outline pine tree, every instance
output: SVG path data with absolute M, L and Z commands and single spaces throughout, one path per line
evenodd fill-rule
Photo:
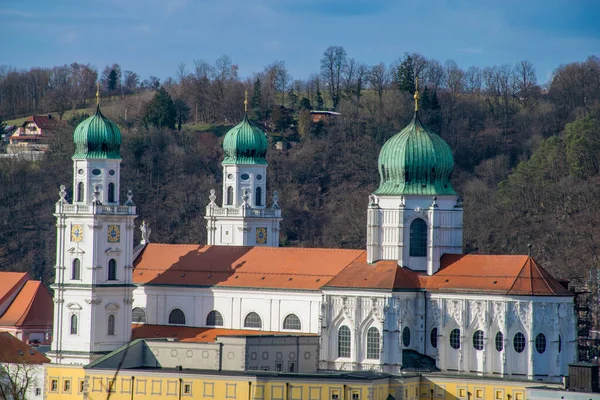
M 415 89 L 415 84 L 414 69 L 413 60 L 410 55 L 406 55 L 406 57 L 402 63 L 398 66 L 396 79 L 399 90 L 403 92 L 407 92 L 414 95 Z
M 254 115 L 254 119 L 258 120 L 262 120 L 261 106 L 262 90 L 262 85 L 260 80 L 261 79 L 257 77 L 254 83 L 252 97 L 250 105 L 251 105 L 251 109 Z
M 117 71 L 116 73 L 115 69 L 112 69 L 109 75 L 108 80 L 108 89 L 110 93 L 114 92 L 117 88 Z
M 152 125 L 158 127 L 166 127 L 171 129 L 175 129 L 177 112 L 173 100 L 167 91 L 162 86 L 156 93 L 154 97 L 146 106 L 144 121 L 145 125 Z
M 319 110 L 323 110 L 324 106 L 324 101 L 320 91 L 317 91 L 317 100 L 316 98 L 317 103 L 317 107 Z

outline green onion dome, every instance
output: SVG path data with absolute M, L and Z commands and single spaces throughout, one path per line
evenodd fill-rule
M 72 158 L 101 159 L 120 159 L 121 132 L 115 123 L 111 121 L 102 114 L 98 104 L 95 114 L 80 123 L 76 128 L 74 132 L 75 153 Z
M 383 146 L 379 154 L 378 167 L 381 180 L 379 188 L 373 193 L 377 195 L 457 195 L 450 183 L 450 177 L 454 164 L 452 152 L 448 144 L 439 136 L 428 129 L 420 120 L 416 111 L 414 118 L 404 129 L 389 139 Z
M 228 131 L 224 138 L 223 147 L 225 156 L 222 164 L 268 164 L 265 158 L 268 146 L 267 138 L 264 132 L 257 127 L 251 124 L 246 113 L 243 121 Z

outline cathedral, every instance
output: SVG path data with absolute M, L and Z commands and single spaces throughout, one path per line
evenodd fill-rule
M 383 144 L 378 161 L 380 185 L 365 201 L 367 242 L 365 249 L 279 248 L 279 226 L 286 213 L 278 205 L 278 192 L 267 193 L 267 137 L 245 114 L 244 119 L 227 133 L 223 140 L 222 183 L 220 200 L 213 189 L 206 207 L 207 245 L 152 243 L 148 223 L 136 225 L 137 209 L 130 191 L 123 199 L 120 184 L 120 129 L 102 114 L 100 108 L 74 130 L 73 199 L 69 199 L 63 185 L 56 205 L 57 249 L 54 291 L 54 333 L 50 357 L 53 363 L 86 365 L 131 341 L 133 328 L 145 325 L 168 327 L 216 327 L 241 332 L 264 332 L 319 336 L 319 370 L 368 371 L 397 374 L 407 370 L 406 359 L 419 358 L 433 371 L 559 382 L 576 356 L 576 322 L 572 295 L 530 256 L 462 254 L 463 206 L 449 179 L 455 162 L 449 145 L 420 121 L 417 91 L 413 121 Z M 142 242 L 134 243 L 134 229 L 142 230 Z

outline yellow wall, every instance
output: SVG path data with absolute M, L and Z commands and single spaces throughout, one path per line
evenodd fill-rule
M 386 400 L 389 393 L 399 400 L 430 400 L 433 392 L 433 400 L 507 400 L 509 394 L 511 400 L 526 400 L 526 387 L 538 383 L 512 381 L 501 379 L 481 379 L 474 377 L 452 377 L 440 375 L 412 376 L 366 381 L 352 381 L 330 378 L 316 380 L 305 377 L 284 377 L 192 374 L 184 372 L 138 371 L 132 376 L 131 371 L 121 371 L 115 381 L 115 388 L 110 397 L 113 400 L 175 399 L 254 400 L 331 400 L 336 393 L 339 400 L 354 400 L 353 394 L 357 394 L 359 400 L 367 400 L 371 392 L 374 400 Z M 82 381 L 89 400 L 106 400 L 110 383 L 113 379 L 114 371 L 86 370 L 77 366 L 61 366 L 49 364 L 46 368 L 46 378 L 45 391 L 47 400 L 84 399 L 84 394 L 78 390 Z M 51 391 L 53 380 L 57 381 L 57 391 Z M 69 388 L 65 390 L 65 381 L 70 381 Z

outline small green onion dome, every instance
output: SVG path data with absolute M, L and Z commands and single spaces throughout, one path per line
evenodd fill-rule
M 80 123 L 76 128 L 74 132 L 75 153 L 72 158 L 99 159 L 120 159 L 121 133 L 117 125 L 104 116 L 101 112 L 98 105 L 95 114 Z
M 257 127 L 251 124 L 246 113 L 243 121 L 228 131 L 224 138 L 223 147 L 225 156 L 222 164 L 268 164 L 265 158 L 268 146 L 267 138 L 264 132 Z
M 384 144 L 379 154 L 378 167 L 381 180 L 379 188 L 373 193 L 377 195 L 457 195 L 450 183 L 450 177 L 454 164 L 452 152 L 448 144 L 439 136 L 428 129 L 420 120 L 416 111 L 414 118 L 403 130 L 392 137 Z

